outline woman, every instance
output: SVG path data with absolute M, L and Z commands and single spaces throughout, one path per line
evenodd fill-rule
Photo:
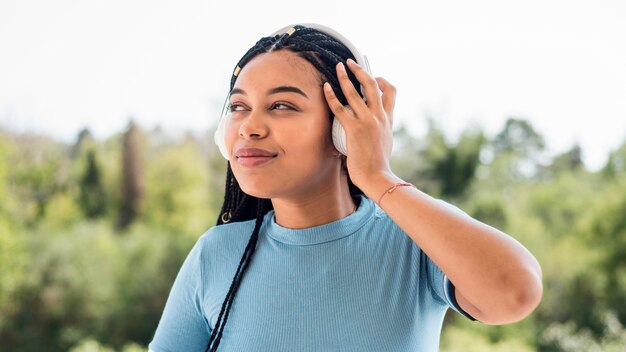
M 215 139 L 229 162 L 224 203 L 217 225 L 201 236 L 185 261 L 175 281 L 150 348 L 154 351 L 230 351 L 437 351 L 444 313 L 450 307 L 471 319 L 492 325 L 520 321 L 538 305 L 542 294 L 541 269 L 535 258 L 513 238 L 468 216 L 443 201 L 436 200 L 397 177 L 389 167 L 395 88 L 383 78 L 371 78 L 365 60 L 345 38 L 328 28 L 317 25 L 297 26 L 258 41 L 240 60 L 231 80 L 227 111 Z M 340 130 L 332 137 L 334 119 L 346 129 L 343 146 Z

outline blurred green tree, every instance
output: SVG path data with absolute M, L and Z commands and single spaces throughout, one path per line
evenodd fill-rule
M 7 169 L 8 173 L 7 180 L 12 195 L 19 204 L 12 215 L 22 223 L 29 226 L 35 226 L 45 215 L 48 204 L 55 194 L 67 191 L 70 184 L 70 163 L 67 157 L 67 147 L 45 136 L 32 134 L 12 135 L 13 148 L 8 157 L 8 162 L 11 167 Z
M 505 183 L 506 182 L 534 177 L 541 168 L 541 158 L 545 148 L 545 142 L 543 136 L 537 132 L 529 121 L 524 119 L 511 117 L 507 119 L 503 128 L 494 138 L 491 146 L 494 168 Z
M 80 192 L 80 198 L 79 198 L 82 211 L 87 218 L 96 218 L 104 215 L 106 208 L 106 201 L 107 195 L 102 184 L 100 168 L 97 161 L 95 150 L 91 149 L 86 155 L 86 164 L 84 173 L 79 182 Z
M 606 164 L 602 170 L 602 174 L 607 178 L 613 178 L 619 175 L 623 175 L 626 171 L 626 142 L 624 142 L 618 149 L 610 153 L 608 160 Z
M 189 134 L 178 140 L 161 139 L 151 133 L 146 136 L 150 146 L 146 159 L 146 180 L 145 184 L 146 194 L 144 204 L 144 221 L 149 224 L 160 227 L 178 235 L 195 236 L 203 232 L 215 223 L 217 213 L 210 203 L 210 176 L 206 158 L 203 154 L 199 143 L 193 135 Z
M 118 217 L 118 228 L 122 229 L 126 228 L 141 215 L 141 204 L 144 193 L 144 179 L 142 139 L 141 132 L 138 125 L 131 119 L 122 140 L 123 145 L 122 154 L 122 159 L 121 200 Z
M 486 141 L 482 131 L 469 129 L 464 131 L 456 144 L 449 143 L 442 130 L 430 119 L 426 136 L 420 141 L 410 135 L 404 126 L 394 131 L 394 144 L 396 144 L 392 166 L 397 173 L 431 195 L 447 197 L 457 197 L 463 195 L 475 177 L 480 161 L 479 157 L 483 146 Z

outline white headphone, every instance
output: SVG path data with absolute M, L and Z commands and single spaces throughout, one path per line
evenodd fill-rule
M 334 30 L 328 27 L 322 25 L 310 23 L 300 24 L 306 27 L 315 29 L 328 35 L 334 38 L 348 48 L 355 58 L 357 63 L 369 73 L 371 73 L 367 57 L 359 52 L 355 46 L 346 38 Z M 230 117 L 229 102 L 229 96 L 227 96 L 217 128 L 214 136 L 214 140 L 224 158 L 229 161 L 229 155 L 226 147 L 225 138 L 226 125 Z M 344 155 L 347 155 L 346 140 L 345 130 L 339 122 L 339 120 L 333 117 L 332 134 L 332 138 L 335 148 Z M 272 36 L 287 33 L 290 35 L 296 30 L 295 24 L 281 28 L 270 35 Z M 240 69 L 238 66 L 234 74 L 237 75 Z M 363 97 L 364 95 L 364 87 L 360 87 Z M 350 109 L 349 105 L 345 105 L 346 109 Z

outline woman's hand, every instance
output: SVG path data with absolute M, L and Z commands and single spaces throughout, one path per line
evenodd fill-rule
M 374 179 L 378 176 L 387 176 L 392 175 L 389 163 L 393 144 L 393 133 L 392 129 L 396 90 L 389 82 L 380 77 L 374 78 L 354 61 L 349 58 L 347 67 L 352 71 L 363 87 L 367 102 L 363 100 L 349 78 L 343 64 L 339 63 L 336 68 L 341 88 L 352 111 L 346 109 L 336 96 L 329 83 L 324 83 L 324 91 L 326 99 L 331 110 L 344 128 L 346 133 L 347 161 L 348 172 L 353 183 L 362 190 L 368 180 Z

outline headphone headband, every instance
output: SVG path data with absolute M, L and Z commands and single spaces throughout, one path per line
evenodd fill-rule
M 331 28 L 320 24 L 310 23 L 304 23 L 300 24 L 295 24 L 283 27 L 270 35 L 273 36 L 284 33 L 291 35 L 297 30 L 295 26 L 299 25 L 317 30 L 334 38 L 341 43 L 346 46 L 349 50 L 355 57 L 357 63 L 363 67 L 366 71 L 371 73 L 368 61 L 366 56 L 361 53 L 352 42 L 351 42 L 344 36 L 338 32 Z

